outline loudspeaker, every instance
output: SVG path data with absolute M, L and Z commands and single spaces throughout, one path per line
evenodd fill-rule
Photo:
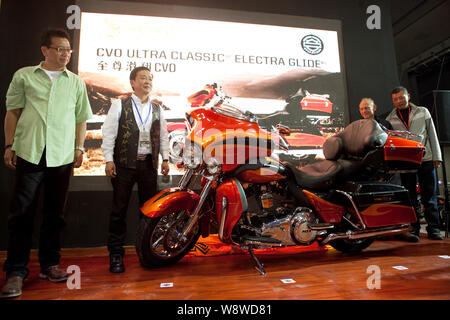
M 450 90 L 433 90 L 433 95 L 435 106 L 434 115 L 432 115 L 435 120 L 436 129 L 438 134 L 440 143 L 443 144 L 450 144 Z

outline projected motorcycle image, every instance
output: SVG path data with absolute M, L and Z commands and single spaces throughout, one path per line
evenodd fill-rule
M 283 160 L 299 167 L 323 158 L 322 145 L 327 137 L 340 131 L 348 121 L 345 83 L 339 32 L 338 28 L 314 29 L 299 24 L 293 27 L 272 25 L 209 20 L 185 19 L 167 17 L 107 14 L 82 12 L 78 66 L 78 74 L 85 81 L 94 117 L 87 125 L 88 135 L 85 147 L 87 151 L 82 167 L 74 172 L 79 176 L 103 175 L 104 161 L 100 148 L 101 140 L 101 127 L 113 100 L 126 97 L 132 92 L 128 80 L 128 74 L 134 67 L 145 66 L 155 75 L 151 99 L 157 99 L 163 104 L 165 118 L 168 124 L 170 157 L 170 174 L 181 176 L 184 171 L 176 167 L 176 163 L 181 159 L 185 135 L 189 129 L 185 122 L 185 114 L 191 106 L 185 99 L 206 83 L 218 83 L 239 108 L 253 113 L 258 119 L 261 128 L 271 132 L 273 126 L 281 125 L 288 126 L 292 132 L 285 139 L 290 145 L 290 149 L 273 151 Z M 206 29 L 211 36 L 201 38 Z
M 344 100 L 340 90 L 341 74 L 329 74 L 312 70 L 295 70 L 261 81 L 254 79 L 245 80 L 245 84 L 232 78 L 223 82 L 223 88 L 229 95 L 233 94 L 233 99 L 240 108 L 254 112 L 258 119 L 258 123 L 261 128 L 271 131 L 273 126 L 284 125 L 290 127 L 290 135 L 283 137 L 290 145 L 289 150 L 278 150 L 274 151 L 283 161 L 287 161 L 296 166 L 302 166 L 310 163 L 317 159 L 323 159 L 322 147 L 326 138 L 340 131 L 344 126 Z M 81 72 L 80 76 L 85 81 L 94 117 L 88 122 L 85 146 L 87 154 L 81 168 L 75 170 L 75 175 L 102 175 L 104 171 L 104 159 L 100 148 L 102 138 L 101 127 L 113 100 L 123 98 L 129 95 L 131 89 L 125 79 L 98 73 L 89 73 Z M 152 93 L 161 103 L 167 117 L 169 137 L 169 156 L 172 174 L 183 175 L 182 170 L 174 166 L 181 158 L 187 127 L 183 116 L 187 109 L 184 103 L 180 103 L 183 97 L 179 94 L 156 86 Z M 188 107 L 197 107 L 192 102 Z
M 178 186 L 164 190 L 147 201 L 141 209 L 143 216 L 138 226 L 136 249 L 141 264 L 147 268 L 164 267 L 175 263 L 188 253 L 200 236 L 208 237 L 211 223 L 217 227 L 220 241 L 248 250 L 261 274 L 265 275 L 265 270 L 252 249 L 311 245 L 315 242 L 322 246 L 328 244 L 342 252 L 359 252 L 371 245 L 376 237 L 408 232 L 410 223 L 415 222 L 416 217 L 407 192 L 403 187 L 386 183 L 391 174 L 399 170 L 414 170 L 421 164 L 424 147 L 398 131 L 383 131 L 376 121 L 363 119 L 352 123 L 340 132 L 326 140 L 323 145 L 324 158 L 302 167 L 279 159 L 280 151 L 288 151 L 290 147 L 287 138 L 293 133 L 287 125 L 281 124 L 264 128 L 267 117 L 260 118 L 250 111 L 241 108 L 215 84 L 210 84 L 187 98 L 192 108 L 186 112 L 186 136 L 179 166 L 185 170 Z M 201 177 L 201 188 L 196 193 L 191 184 L 197 177 Z M 301 99 L 291 98 L 302 101 L 311 95 L 305 94 Z M 311 102 L 306 99 L 302 111 Z M 325 101 L 321 95 L 318 100 Z

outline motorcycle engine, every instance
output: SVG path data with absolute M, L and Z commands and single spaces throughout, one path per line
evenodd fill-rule
M 284 245 L 308 245 L 314 242 L 319 231 L 310 229 L 309 224 L 313 224 L 318 222 L 312 210 L 306 207 L 296 207 L 294 201 L 286 194 L 285 190 L 277 185 L 259 185 L 252 188 L 247 188 L 248 210 L 246 214 L 246 223 L 249 227 L 248 229 L 253 230 L 257 236 L 268 237 L 278 240 Z
M 313 243 L 317 235 L 318 231 L 310 229 L 308 225 L 310 223 L 318 222 L 317 221 L 311 209 L 303 207 L 297 207 L 291 219 L 291 235 L 293 239 L 297 244 L 306 245 Z
M 281 241 L 283 245 L 308 245 L 314 242 L 318 232 L 317 230 L 311 230 L 307 224 L 317 222 L 311 209 L 304 207 L 297 207 L 292 214 L 280 219 L 276 219 L 268 223 L 264 223 L 261 228 L 261 236 L 267 236 Z

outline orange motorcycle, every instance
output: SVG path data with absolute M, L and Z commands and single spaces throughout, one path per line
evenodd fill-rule
M 175 263 L 188 253 L 200 236 L 207 237 L 210 233 L 210 226 L 215 225 L 220 241 L 248 250 L 260 273 L 265 274 L 264 268 L 255 255 L 253 249 L 262 248 L 310 245 L 316 241 L 321 245 L 328 244 L 341 252 L 358 252 L 368 247 L 376 237 L 404 233 L 410 229 L 410 224 L 417 220 L 406 190 L 401 186 L 387 183 L 387 177 L 396 172 L 415 171 L 421 163 L 425 147 L 404 133 L 384 130 L 373 120 L 361 120 L 353 122 L 342 131 L 326 140 L 323 146 L 325 159 L 300 167 L 279 161 L 273 151 L 279 148 L 287 150 L 288 146 L 282 136 L 289 134 L 289 127 L 275 126 L 271 132 L 260 128 L 257 117 L 232 105 L 231 100 L 214 85 L 208 85 L 188 98 L 193 108 L 186 113 L 187 134 L 181 164 L 186 170 L 178 186 L 162 191 L 147 201 L 141 209 L 143 216 L 138 226 L 136 250 L 142 265 L 150 268 L 167 266 Z M 201 183 L 195 184 L 195 177 L 201 177 Z

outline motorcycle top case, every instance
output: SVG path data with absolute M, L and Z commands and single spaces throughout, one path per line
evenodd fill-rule
M 408 170 L 417 170 L 421 164 L 425 149 L 423 145 L 413 140 L 406 139 L 398 136 L 389 135 L 388 139 L 383 147 L 369 152 L 363 161 L 367 165 L 389 171 Z
M 371 228 L 412 223 L 417 221 L 417 219 L 406 189 L 402 186 L 379 182 L 348 182 L 345 186 L 345 191 L 351 194 L 354 202 L 360 213 L 364 222 L 368 228 Z

